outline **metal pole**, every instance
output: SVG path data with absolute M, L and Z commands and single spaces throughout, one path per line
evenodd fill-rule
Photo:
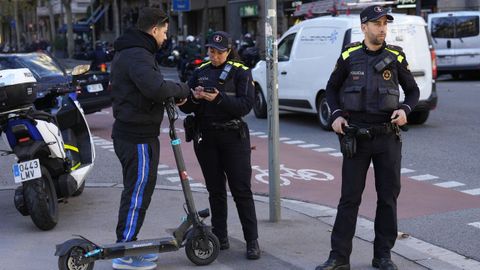
M 278 99 L 278 68 L 277 33 L 277 0 L 265 0 L 265 36 L 267 77 L 267 106 L 268 116 L 269 136 L 268 140 L 269 144 L 269 191 L 270 221 L 273 222 L 277 222 L 281 219 L 280 202 L 279 164 L 278 161 L 279 122 Z

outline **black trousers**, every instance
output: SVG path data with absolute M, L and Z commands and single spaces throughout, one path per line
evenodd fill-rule
M 379 258 L 390 258 L 390 251 L 394 246 L 397 235 L 397 201 L 400 191 L 401 148 L 402 144 L 395 133 L 389 133 L 390 134 L 377 135 L 372 139 L 361 140 L 357 139 L 357 154 L 352 158 L 343 158 L 342 175 L 342 183 L 341 196 L 331 238 L 331 244 L 332 248 L 330 257 L 342 260 L 349 261 L 349 257 L 352 251 L 352 241 L 355 231 L 358 211 L 363 191 L 365 187 L 366 175 L 371 161 L 373 162 L 375 178 L 375 186 L 377 194 L 377 204 L 375 222 L 374 257 Z
M 117 227 L 116 228 L 117 242 L 122 242 L 135 241 L 144 221 L 146 210 L 148 209 L 156 183 L 159 158 L 159 143 L 158 138 L 153 139 L 152 142 L 144 144 L 137 144 L 124 140 L 114 139 L 114 150 L 122 166 L 124 188 L 122 192 L 119 210 Z
M 227 226 L 227 216 L 228 216 L 226 183 L 227 181 L 232 195 L 236 205 L 237 210 L 242 226 L 244 237 L 246 241 L 254 240 L 258 239 L 257 222 L 255 208 L 251 187 L 251 153 L 248 129 L 245 124 L 246 138 L 241 138 L 238 131 L 226 130 L 205 130 L 202 132 L 203 138 L 200 143 L 194 142 L 194 149 L 204 175 L 209 196 L 210 207 L 212 215 L 211 220 L 213 233 L 220 238 L 227 237 L 228 233 Z

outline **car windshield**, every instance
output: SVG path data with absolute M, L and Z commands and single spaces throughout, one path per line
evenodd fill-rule
M 34 54 L 28 54 L 4 56 L 0 56 L 0 69 L 22 68 L 26 68 L 30 69 L 33 74 L 38 78 L 53 76 L 64 76 L 64 73 L 62 69 L 58 64 L 54 62 L 52 58 L 45 54 Z

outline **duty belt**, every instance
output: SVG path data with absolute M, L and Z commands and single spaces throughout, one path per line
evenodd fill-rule
M 214 129 L 227 130 L 239 130 L 243 125 L 243 121 L 242 121 L 238 119 L 234 119 L 226 122 L 213 122 L 209 125 Z
M 357 129 L 356 133 L 356 137 L 362 139 L 370 139 L 375 136 L 377 135 L 381 135 L 393 133 L 399 133 L 399 129 L 397 125 L 390 123 L 375 124 L 371 125 L 360 124 L 356 124 L 352 123 L 354 124 L 350 124 L 350 126 Z

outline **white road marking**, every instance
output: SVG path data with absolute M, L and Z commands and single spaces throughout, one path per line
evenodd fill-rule
M 299 147 L 306 148 L 311 148 L 318 147 L 321 145 L 313 144 L 306 144 L 302 145 L 298 145 Z
M 476 188 L 476 189 L 465 190 L 461 191 L 461 192 L 472 195 L 480 195 L 480 188 Z
M 158 167 L 158 169 L 164 169 L 169 168 L 169 166 L 164 164 L 159 164 Z
M 261 136 L 257 136 L 260 138 L 268 138 L 268 135 L 259 135 Z
M 302 144 L 306 142 L 299 140 L 294 140 L 292 141 L 286 141 L 283 143 L 287 144 L 291 144 L 289 145 L 296 144 Z
M 401 174 L 403 174 L 415 172 L 416 171 L 411 169 L 405 168 L 401 168 Z
M 279 141 L 283 141 L 290 140 L 290 138 L 286 137 L 281 137 L 280 136 Z
M 265 133 L 263 132 L 253 132 L 249 134 L 252 136 L 265 135 Z
M 334 153 L 329 153 L 329 155 L 336 157 L 341 157 L 344 155 L 340 152 L 336 152 Z
M 466 185 L 465 184 L 455 181 L 446 181 L 448 182 L 444 182 L 435 184 L 434 185 L 445 188 L 452 188 L 462 186 Z
M 423 175 L 411 176 L 410 178 L 414 180 L 420 181 L 424 181 L 431 180 L 439 178 L 439 177 L 428 174 Z
M 113 143 L 108 141 L 102 140 L 104 141 L 94 141 L 94 144 L 98 146 L 107 145 L 113 145 Z
M 476 228 L 480 229 L 480 222 L 473 222 L 468 224 L 468 225 L 472 226 Z
M 314 149 L 311 149 L 317 152 L 327 152 L 334 151 L 337 149 L 331 148 L 318 148 Z
M 109 144 L 111 145 L 102 145 L 101 148 L 106 149 L 113 149 L 114 148 L 113 144 Z
M 178 182 L 180 182 L 180 180 L 179 176 L 174 176 L 176 177 L 166 177 L 166 181 L 167 180 L 173 183 Z

